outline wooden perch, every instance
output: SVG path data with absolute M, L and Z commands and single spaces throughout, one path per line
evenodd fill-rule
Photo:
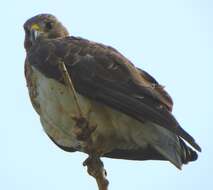
M 73 118 L 76 122 L 76 124 L 74 128 L 74 133 L 75 133 L 78 140 L 83 141 L 84 145 L 84 152 L 86 152 L 89 156 L 83 163 L 83 165 L 88 167 L 87 168 L 88 174 L 95 178 L 98 186 L 99 190 L 108 190 L 108 185 L 109 183 L 106 177 L 107 174 L 103 163 L 100 159 L 100 154 L 94 150 L 91 135 L 95 130 L 97 126 L 93 126 L 89 125 L 89 121 L 83 115 L 83 113 L 80 106 L 77 94 L 75 90 L 74 86 L 69 74 L 63 61 L 61 61 L 59 65 L 59 68 L 62 74 L 64 80 L 71 94 L 74 95 L 74 99 L 76 103 L 76 108 L 78 112 L 78 116 L 73 117 Z
M 96 157 L 92 155 L 90 156 L 84 161 L 83 165 L 86 166 L 87 166 L 87 170 L 89 174 L 90 175 L 94 177 L 95 178 L 98 185 L 99 190 L 108 190 L 108 185 L 109 183 L 107 179 L 106 178 L 106 174 L 107 176 L 106 170 L 104 168 L 103 162 L 101 161 L 99 157 Z

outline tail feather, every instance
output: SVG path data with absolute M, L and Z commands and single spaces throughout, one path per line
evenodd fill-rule
M 197 152 L 196 152 L 193 150 L 188 146 L 186 144 L 180 137 L 179 139 L 180 145 L 182 149 L 182 152 L 181 159 L 183 163 L 183 164 L 187 164 L 189 161 L 193 161 L 197 160 L 198 156 Z
M 181 165 L 186 164 L 190 161 L 195 161 L 198 157 L 197 153 L 188 146 L 187 145 L 180 137 L 171 132 L 164 128 L 158 126 L 158 125 L 151 123 L 147 123 L 147 127 L 143 129 L 143 131 L 144 137 L 150 146 L 151 146 L 161 154 L 165 159 L 169 161 L 173 164 L 179 169 L 183 166 Z M 139 146 L 143 142 L 141 138 L 136 138 L 141 136 L 140 135 L 136 135 L 138 136 L 134 138 L 136 142 Z

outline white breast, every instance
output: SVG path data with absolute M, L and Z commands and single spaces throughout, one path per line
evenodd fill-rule
M 33 99 L 39 104 L 40 114 L 40 119 L 43 127 L 46 133 L 52 137 L 56 142 L 63 146 L 74 147 L 78 146 L 80 142 L 78 142 L 73 134 L 73 127 L 75 123 L 71 117 L 74 116 L 78 116 L 78 111 L 77 111 L 75 102 L 72 94 L 70 94 L 65 86 L 58 82 L 53 79 L 47 78 L 43 75 L 35 68 L 33 68 L 33 74 L 36 81 L 36 86 L 37 96 Z M 86 116 L 88 114 L 91 107 L 90 102 L 85 98 L 80 95 L 78 97 L 80 101 L 81 108 L 83 112 Z

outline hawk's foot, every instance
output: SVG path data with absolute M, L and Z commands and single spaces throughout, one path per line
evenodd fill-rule
M 97 125 L 89 125 L 89 121 L 84 117 L 79 117 L 73 116 L 72 119 L 74 119 L 76 122 L 76 124 L 74 128 L 74 132 L 76 135 L 77 139 L 81 141 L 85 141 L 89 139 L 91 134 L 94 132 L 97 127 Z

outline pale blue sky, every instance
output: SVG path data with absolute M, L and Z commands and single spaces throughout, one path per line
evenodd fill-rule
M 114 46 L 138 66 L 146 70 L 162 83 L 174 98 L 174 114 L 185 129 L 197 139 L 203 150 L 197 161 L 183 167 L 183 171 L 178 171 L 174 166 L 166 162 L 154 161 L 139 162 L 103 159 L 108 172 L 108 177 L 110 181 L 110 190 L 122 189 L 167 190 L 175 190 L 184 189 L 191 190 L 210 189 L 213 185 L 212 163 L 213 157 L 212 125 L 210 121 L 213 115 L 212 107 L 213 87 L 213 75 L 213 1 L 203 0 L 154 0 L 145 1 L 141 0 L 121 1 L 109 0 L 105 1 L 95 0 L 85 1 L 59 0 L 61 1 L 45 0 L 30 1 L 24 0 L 10 0 L 1 2 L 0 21 L 1 25 L 0 29 L 1 71 L 0 79 L 2 85 L 1 96 L 1 106 L 0 145 L 1 149 L 0 164 L 0 190 L 23 190 L 96 189 L 96 182 L 86 174 L 86 169 L 81 164 L 87 155 L 80 153 L 66 153 L 57 148 L 48 138 L 43 131 L 37 115 L 34 111 L 29 100 L 23 72 L 25 54 L 23 43 L 24 34 L 22 27 L 25 20 L 39 13 L 51 13 L 57 16 L 69 30 L 71 34 Z

